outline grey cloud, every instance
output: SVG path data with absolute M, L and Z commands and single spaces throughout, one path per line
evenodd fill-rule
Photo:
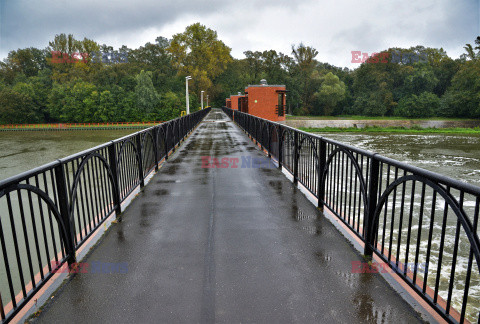
M 149 1 L 138 2 L 130 1 L 96 1 L 86 0 L 78 2 L 66 1 L 44 1 L 39 5 L 32 5 L 31 1 L 21 0 L 13 2 L 2 1 L 3 5 L 1 15 L 1 37 L 0 50 L 3 52 L 19 48 L 32 46 L 45 47 L 54 35 L 62 32 L 72 33 L 77 37 L 87 37 L 97 39 L 112 33 L 121 37 L 122 33 L 131 33 L 153 27 L 159 28 L 178 19 L 181 15 L 190 14 L 202 15 L 215 10 L 219 10 L 229 3 L 221 0 L 211 0 L 207 2 L 182 0 L 165 2 Z
M 69 0 L 46 0 L 33 2 L 26 0 L 9 1 L 0 0 L 0 58 L 4 57 L 10 50 L 32 46 L 43 48 L 58 33 L 72 33 L 78 38 L 85 37 L 108 43 L 113 39 L 121 43 L 133 48 L 137 46 L 127 43 L 147 30 L 175 30 L 194 21 L 198 21 L 218 31 L 222 40 L 227 40 L 236 56 L 241 57 L 244 50 L 273 49 L 289 54 L 290 45 L 301 41 L 320 50 L 319 59 L 343 66 L 350 66 L 350 50 L 377 51 L 393 46 L 408 46 L 423 45 L 431 47 L 442 47 L 447 50 L 463 47 L 466 42 L 471 42 L 480 34 L 478 18 L 479 14 L 478 1 L 464 0 L 425 0 L 421 1 L 395 0 L 390 1 L 372 0 L 363 4 L 356 1 L 339 0 L 335 3 L 318 0 L 245 0 L 241 2 L 230 0 L 133 1 L 119 0 L 115 1 L 85 0 L 76 2 Z M 312 13 L 323 18 L 316 21 L 303 19 L 307 16 L 312 17 Z M 274 38 L 279 33 L 286 34 L 283 39 Z M 156 36 L 171 37 L 171 35 L 152 35 L 152 42 Z M 281 30 L 271 27 L 276 24 Z M 278 25 L 278 18 L 283 22 Z

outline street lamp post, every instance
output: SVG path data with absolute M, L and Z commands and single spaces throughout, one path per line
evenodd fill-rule
M 207 95 L 206 102 L 206 107 L 209 107 L 208 101 L 209 97 L 209 95 Z
M 203 100 L 204 92 L 202 89 L 201 94 L 201 108 L 203 111 L 204 107 L 204 101 Z
M 188 115 L 190 113 L 189 108 L 189 101 L 188 84 L 188 80 L 191 80 L 192 78 L 191 76 L 187 76 L 186 78 L 185 76 L 186 82 L 186 114 Z

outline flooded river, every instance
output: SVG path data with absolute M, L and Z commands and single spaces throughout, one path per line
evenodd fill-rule
M 464 135 L 415 134 L 400 134 L 368 133 L 364 134 L 356 133 L 318 133 L 319 135 L 377 153 L 384 156 L 438 173 L 479 186 L 480 186 L 480 136 Z
M 30 131 L 22 132 L 18 131 L 4 132 L 0 132 L 0 180 L 2 180 L 20 173 L 53 161 L 101 144 L 114 139 L 119 138 L 139 130 L 81 130 L 79 131 Z

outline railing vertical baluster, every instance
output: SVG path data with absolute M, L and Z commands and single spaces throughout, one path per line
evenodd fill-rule
M 121 213 L 120 193 L 118 177 L 118 173 L 116 157 L 116 149 L 115 144 L 112 140 L 111 143 L 108 147 L 108 151 L 110 167 L 113 177 L 113 194 L 112 192 L 114 205 L 115 207 L 116 217 L 118 217 Z
M 66 237 L 65 248 L 68 256 L 67 261 L 69 265 L 71 265 L 76 262 L 75 249 L 74 239 L 75 237 L 74 223 L 69 212 L 69 208 L 68 191 L 66 185 L 66 178 L 62 162 L 55 167 L 55 178 L 59 207 L 60 216 L 61 216 L 64 224 L 66 233 Z
M 326 142 L 321 137 L 320 141 L 319 150 L 319 160 L 317 165 L 318 181 L 318 206 L 317 206 L 322 212 L 324 209 L 324 204 L 325 186 L 325 182 L 323 178 L 324 176 L 324 171 L 326 164 Z
M 365 212 L 364 224 L 365 238 L 365 244 L 364 253 L 368 258 L 372 257 L 374 245 L 375 234 L 377 230 L 378 222 L 378 218 L 376 224 L 373 224 L 373 220 L 375 215 L 375 210 L 377 206 L 378 193 L 379 171 L 379 162 L 374 154 L 371 158 L 370 169 L 369 174 L 370 178 L 368 182 L 369 186 L 368 191 L 368 206 Z

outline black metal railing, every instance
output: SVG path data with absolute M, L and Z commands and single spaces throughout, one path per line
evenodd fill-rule
M 76 252 L 105 220 L 115 212 L 118 217 L 121 211 L 121 205 L 138 186 L 144 187 L 144 179 L 163 162 L 211 110 L 205 109 L 186 116 L 175 119 L 53 162 L 5 180 L 0 181 L 0 313 L 2 322 L 9 322 L 32 298 L 53 275 L 59 269 L 66 264 L 74 265 Z
M 231 118 L 271 157 L 278 162 L 278 167 L 287 169 L 292 175 L 294 183 L 300 183 L 318 199 L 318 207 L 327 209 L 337 217 L 357 236 L 364 242 L 364 254 L 368 259 L 376 255 L 389 270 L 393 271 L 446 320 L 450 322 L 479 321 L 480 299 L 480 245 L 478 235 L 478 224 L 480 204 L 480 188 L 442 175 L 419 168 L 367 151 L 332 140 L 224 107 L 223 111 Z

